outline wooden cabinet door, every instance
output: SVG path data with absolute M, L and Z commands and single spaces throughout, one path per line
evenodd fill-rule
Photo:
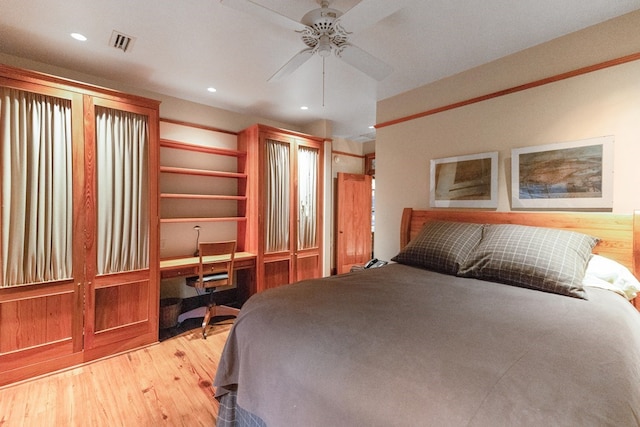
M 261 167 L 260 176 L 264 177 L 261 183 L 259 208 L 261 212 L 259 224 L 258 289 L 263 290 L 293 282 L 293 246 L 295 239 L 293 224 L 295 218 L 294 201 L 291 194 L 295 191 L 294 178 L 292 173 L 295 162 L 295 141 L 290 137 L 276 133 L 270 132 L 260 134 L 260 161 Z
M 82 95 L 53 87 L 5 77 L 0 65 L 0 115 L 3 119 L 0 128 L 3 165 L 0 175 L 0 195 L 2 199 L 0 210 L 1 265 L 0 292 L 0 386 L 22 379 L 82 362 L 83 289 L 84 281 L 82 236 L 83 222 L 81 215 L 83 207 L 82 168 L 83 162 Z
M 85 249 L 87 278 L 84 337 L 86 358 L 91 359 L 113 353 L 114 349 L 122 350 L 157 341 L 158 322 L 158 195 L 157 183 L 158 159 L 158 122 L 156 109 L 87 96 L 85 100 L 86 121 L 85 126 L 86 153 L 85 174 L 89 178 L 86 188 L 88 209 L 86 218 Z
M 338 274 L 349 272 L 352 265 L 362 265 L 371 258 L 372 250 L 371 218 L 372 206 L 372 179 L 370 175 L 362 175 L 342 173 L 338 173 L 337 184 L 336 223 L 336 268 Z
M 296 160 L 294 200 L 295 212 L 294 233 L 296 237 L 294 243 L 294 277 L 296 281 L 320 277 L 322 268 L 322 215 L 323 201 L 322 196 L 323 192 L 322 145 L 313 141 L 297 139 L 296 144 Z

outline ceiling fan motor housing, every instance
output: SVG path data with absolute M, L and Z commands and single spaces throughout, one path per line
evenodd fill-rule
M 315 52 L 324 57 L 329 56 L 333 48 L 337 51 L 347 43 L 348 33 L 339 25 L 338 18 L 342 15 L 341 11 L 328 7 L 328 2 L 323 1 L 320 8 L 311 11 L 304 15 L 301 21 L 306 27 L 302 32 L 302 40 L 309 48 L 313 48 Z

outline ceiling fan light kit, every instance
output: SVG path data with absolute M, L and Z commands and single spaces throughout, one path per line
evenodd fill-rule
M 331 42 L 328 36 L 321 36 L 318 41 L 317 49 L 316 51 L 319 55 L 323 57 L 327 57 L 330 56 L 331 52 Z
M 388 2 L 380 0 L 363 0 L 352 9 L 345 14 L 338 10 L 329 7 L 329 0 L 320 0 L 320 7 L 310 11 L 303 16 L 299 23 L 291 19 L 250 0 L 220 0 L 223 4 L 235 9 L 257 16 L 300 33 L 302 40 L 307 47 L 299 52 L 269 78 L 269 81 L 276 81 L 292 73 L 302 65 L 316 53 L 324 59 L 333 53 L 339 58 L 360 71 L 379 81 L 387 77 L 393 70 L 391 66 L 360 48 L 348 42 L 350 33 L 342 27 L 340 19 L 348 17 L 357 24 L 359 20 L 362 26 L 371 25 L 397 10 L 402 2 Z M 363 17 L 352 17 L 359 12 Z

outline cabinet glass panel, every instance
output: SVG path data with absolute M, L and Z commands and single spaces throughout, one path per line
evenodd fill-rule
M 288 251 L 290 246 L 290 162 L 290 145 L 285 143 L 267 139 L 265 148 L 266 174 L 265 215 L 265 252 L 273 252 Z
M 303 146 L 299 146 L 297 155 L 298 169 L 298 199 L 299 203 L 298 210 L 298 249 L 306 249 L 316 247 L 317 230 L 318 204 L 318 169 L 319 155 L 318 150 Z
M 96 131 L 98 207 L 97 218 L 98 245 L 97 262 L 97 274 L 104 274 L 136 270 L 147 268 L 149 264 L 148 151 L 149 130 L 146 116 L 102 107 L 96 107 Z
M 71 101 L 40 94 L 2 87 L 0 91 L 0 132 L 2 165 L 0 180 L 2 184 L 1 197 L 2 252 L 0 259 L 3 260 L 0 287 L 44 282 L 72 278 L 73 187 Z

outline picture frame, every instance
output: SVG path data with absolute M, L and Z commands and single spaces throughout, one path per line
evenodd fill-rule
M 370 153 L 365 155 L 365 174 L 373 176 L 375 176 L 375 153 Z
M 613 205 L 613 158 L 614 136 L 604 136 L 594 138 L 529 147 L 512 149 L 512 208 L 537 209 L 611 209 Z
M 497 208 L 498 202 L 498 151 L 435 159 L 430 160 L 430 207 L 471 208 Z

